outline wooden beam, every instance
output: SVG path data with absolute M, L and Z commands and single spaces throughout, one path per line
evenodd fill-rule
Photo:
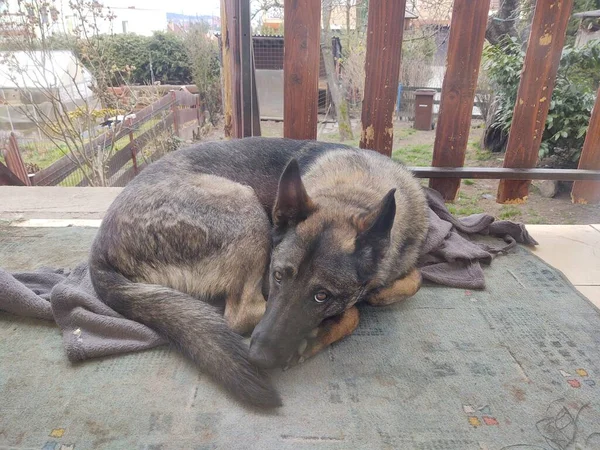
M 406 0 L 370 0 L 368 6 L 367 45 L 365 68 L 365 88 L 361 119 L 362 125 L 360 148 L 374 150 L 391 157 L 393 141 L 393 114 L 398 86 L 405 12 Z
M 321 0 L 284 0 L 284 7 L 284 137 L 295 139 L 317 139 L 318 89 L 320 51 Z
M 239 138 L 243 136 L 242 119 L 241 83 L 240 34 L 239 18 L 240 10 L 240 0 L 221 0 L 221 22 L 222 30 L 221 37 L 224 92 L 223 90 L 224 116 L 224 127 L 225 137 L 230 137 Z
M 443 179 L 455 178 L 460 179 L 488 179 L 547 180 L 570 181 L 578 180 L 600 181 L 600 170 L 566 169 L 525 169 L 482 167 L 468 167 L 452 168 L 430 167 L 406 167 L 418 178 Z
M 590 121 L 578 167 L 580 169 L 585 169 L 600 170 L 600 89 L 599 87 L 594 108 L 591 115 Z M 573 203 L 600 203 L 600 182 L 588 182 L 576 181 L 573 186 L 571 195 Z
M 448 48 L 447 66 L 442 89 L 432 164 L 437 167 L 461 167 L 464 163 L 472 117 L 472 113 L 488 18 L 490 0 L 455 0 L 452 15 Z M 430 187 L 440 192 L 445 200 L 452 201 L 456 198 L 460 185 L 460 179 L 430 179 Z
M 223 103 L 224 125 L 224 132 L 225 138 L 230 138 L 234 134 L 233 127 L 233 108 L 232 93 L 231 70 L 231 59 L 229 43 L 228 8 L 227 0 L 221 0 L 221 10 L 220 14 L 221 18 L 221 36 L 220 40 L 221 48 L 221 72 L 223 87 Z
M 526 168 L 535 167 L 545 127 L 548 111 L 565 38 L 566 31 L 574 0 L 548 0 L 536 2 L 535 11 L 516 102 L 503 167 L 518 168 Z M 528 196 L 529 180 L 502 180 L 499 185 L 497 196 L 497 203 L 523 203 Z

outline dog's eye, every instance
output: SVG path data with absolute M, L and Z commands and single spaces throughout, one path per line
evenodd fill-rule
M 273 274 L 273 276 L 276 282 L 279 283 L 282 281 L 283 275 L 281 272 L 277 271 L 276 270 Z
M 328 292 L 324 291 L 318 291 L 314 296 L 314 300 L 318 303 L 322 303 L 326 301 L 330 296 Z

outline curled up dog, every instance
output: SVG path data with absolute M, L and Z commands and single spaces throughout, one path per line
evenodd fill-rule
M 404 167 L 377 153 L 335 144 L 281 139 L 249 138 L 234 141 L 205 143 L 174 152 L 148 167 L 125 188 L 108 210 L 94 242 L 90 257 L 90 275 L 99 297 L 117 311 L 158 331 L 240 400 L 261 407 L 278 407 L 282 402 L 264 370 L 271 368 L 296 364 L 352 332 L 358 324 L 357 303 L 365 301 L 375 305 L 388 305 L 414 294 L 420 286 L 420 276 L 415 267 L 427 230 L 427 206 L 423 190 Z M 242 341 L 241 334 L 252 334 L 249 349 Z

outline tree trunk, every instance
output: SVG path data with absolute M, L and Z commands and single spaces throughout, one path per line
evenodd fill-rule
M 331 7 L 330 2 L 326 0 L 322 2 L 322 9 L 323 27 L 321 35 L 321 47 L 327 79 L 328 87 L 333 105 L 335 110 L 339 131 L 340 141 L 344 141 L 348 139 L 353 139 L 352 127 L 350 122 L 348 106 L 345 96 L 341 94 L 338 82 L 338 77 L 334 65 L 332 49 L 332 41 L 330 31 Z
M 486 38 L 490 44 L 495 45 L 499 43 L 505 37 L 519 37 L 517 28 L 521 4 L 521 0 L 503 0 L 499 11 L 489 18 L 486 33 Z

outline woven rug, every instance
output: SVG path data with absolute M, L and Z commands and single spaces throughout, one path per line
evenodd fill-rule
M 284 407 L 274 413 L 263 413 L 241 407 L 179 354 L 166 346 L 154 350 L 71 365 L 65 357 L 58 329 L 51 324 L 0 313 L 0 449 L 164 449 L 424 449 L 600 449 L 600 312 L 562 276 L 523 247 L 507 256 L 499 256 L 486 271 L 487 289 L 481 292 L 426 286 L 407 303 L 384 308 L 362 307 L 360 327 L 348 338 L 300 366 L 286 371 L 273 371 L 273 378 L 284 399 Z M 84 259 L 96 230 L 83 228 L 22 228 L 0 227 L 0 267 L 12 270 L 27 270 L 40 266 L 69 267 Z

